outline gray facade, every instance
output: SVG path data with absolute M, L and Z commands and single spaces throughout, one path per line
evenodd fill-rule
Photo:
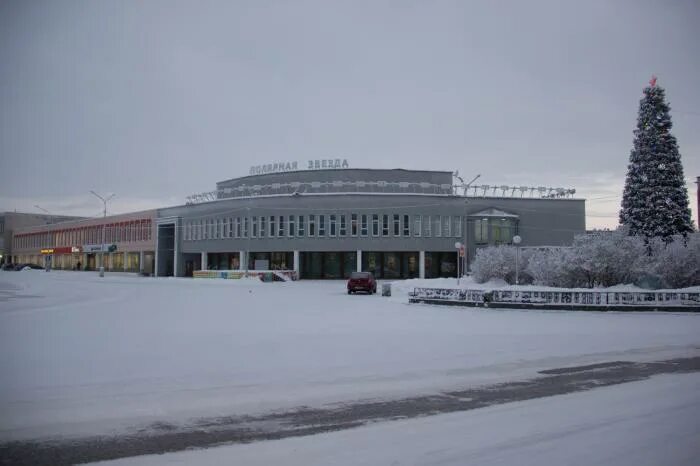
M 455 242 L 467 243 L 467 257 L 470 262 L 477 248 L 495 244 L 510 244 L 514 235 L 522 236 L 522 246 L 570 246 L 574 236 L 585 232 L 585 201 L 581 199 L 459 196 L 453 194 L 450 172 L 435 172 L 396 170 L 354 170 L 324 170 L 257 175 L 218 183 L 219 190 L 241 186 L 269 186 L 281 190 L 283 185 L 319 181 L 335 191 L 310 193 L 297 189 L 291 193 L 265 194 L 258 196 L 224 198 L 211 202 L 167 208 L 158 210 L 157 259 L 157 274 L 184 276 L 200 269 L 255 269 L 257 265 L 296 270 L 302 278 L 339 278 L 352 270 L 369 267 L 385 278 L 436 276 L 455 276 L 458 257 Z M 376 192 L 376 188 L 393 189 L 407 188 L 406 182 L 425 189 L 446 188 L 439 194 L 427 193 Z M 337 182 L 352 183 L 353 192 L 342 191 L 347 186 Z M 364 187 L 367 193 L 354 192 Z

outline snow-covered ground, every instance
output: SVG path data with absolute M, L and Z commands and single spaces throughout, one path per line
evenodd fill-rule
M 649 380 L 598 389 L 591 391 L 418 419 L 387 422 L 350 430 L 312 436 L 159 455 L 151 455 L 98 463 L 103 466 L 170 465 L 174 464 L 207 466 L 237 464 L 250 466 L 259 465 L 318 466 L 403 465 L 484 466 L 497 465 L 540 466 L 544 465 L 651 466 L 696 466 L 700 453 L 700 374 L 657 376 Z
M 373 397 L 390 398 L 534 376 L 541 369 L 616 360 L 653 360 L 700 354 L 700 316 L 680 314 L 478 310 L 406 304 L 405 290 L 417 283 L 395 285 L 391 299 L 375 295 L 346 295 L 344 281 L 269 283 L 244 280 L 155 279 L 115 274 L 100 278 L 94 273 L 26 271 L 0 273 L 0 441 L 117 432 L 158 421 L 185 423 L 191 418 L 265 412 L 304 405 L 311 406 Z

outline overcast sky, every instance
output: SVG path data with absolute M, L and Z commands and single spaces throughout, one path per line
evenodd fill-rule
M 615 226 L 642 89 L 654 72 L 667 92 L 692 204 L 695 211 L 695 178 L 700 171 L 700 1 L 628 1 L 316 1 L 13 1 L 3 0 L 0 11 L 0 210 L 37 211 L 35 203 L 55 214 L 99 215 L 103 206 L 88 191 L 117 194 L 109 209 L 115 213 L 184 203 L 186 195 L 214 189 L 216 181 L 246 175 L 253 164 L 326 158 L 346 158 L 352 167 L 458 170 L 466 180 L 481 173 L 479 183 L 571 187 L 587 200 L 587 227 Z

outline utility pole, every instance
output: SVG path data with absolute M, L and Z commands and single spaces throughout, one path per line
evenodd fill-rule
M 100 255 L 101 259 L 100 263 L 99 276 L 104 278 L 104 260 L 105 238 L 105 234 L 107 210 L 107 202 L 111 200 L 116 194 L 112 194 L 108 197 L 104 198 L 91 189 L 90 193 L 100 199 L 103 203 L 104 208 L 103 211 L 103 222 L 101 230 L 102 230 L 102 238 L 101 242 Z
M 46 248 L 49 249 L 51 248 L 50 239 L 50 228 L 48 225 L 49 224 L 53 223 L 51 213 L 46 209 L 38 205 L 33 205 L 38 209 L 44 212 L 49 215 L 49 219 L 47 226 L 45 241 Z M 51 255 L 46 254 L 44 261 L 45 271 L 50 271 L 51 265 Z

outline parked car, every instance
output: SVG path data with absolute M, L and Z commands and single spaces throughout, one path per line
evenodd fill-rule
M 15 264 L 11 263 L 7 263 L 2 266 L 2 270 L 11 271 L 13 271 L 15 266 Z
M 350 277 L 347 283 L 347 289 L 348 295 L 358 291 L 364 291 L 373 294 L 377 292 L 377 283 L 372 273 L 368 272 L 353 272 Z
M 17 271 L 21 271 L 27 269 L 34 269 L 43 270 L 43 267 L 39 265 L 30 263 L 18 263 L 20 264 L 15 264 L 14 268 L 11 270 Z

